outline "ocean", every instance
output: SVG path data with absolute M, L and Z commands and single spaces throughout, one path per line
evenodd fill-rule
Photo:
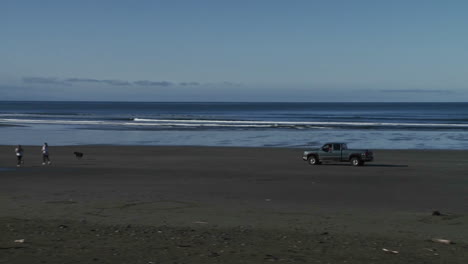
M 350 147 L 377 149 L 468 149 L 468 103 L 230 103 L 104 102 L 32 102 L 0 101 L 0 145 L 40 145 L 47 141 L 51 146 L 58 145 L 162 145 L 197 146 L 283 147 L 304 148 L 317 147 L 329 141 L 347 142 Z

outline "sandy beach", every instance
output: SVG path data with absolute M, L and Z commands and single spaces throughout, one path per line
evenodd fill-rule
M 17 169 L 13 146 L 0 146 L 0 263 L 292 263 L 467 263 L 468 256 L 468 151 L 427 150 L 375 150 L 375 161 L 362 167 L 353 167 L 346 163 L 311 166 L 301 159 L 302 149 L 263 148 L 186 147 L 88 146 L 50 147 L 51 166 L 41 166 L 40 146 L 25 146 L 25 164 Z M 83 159 L 74 158 L 73 151 L 84 152 Z M 433 239 L 451 240 L 450 245 Z M 436 210 L 442 215 L 432 215 Z

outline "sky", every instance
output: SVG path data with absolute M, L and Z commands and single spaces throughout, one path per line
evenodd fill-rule
M 202 101 L 375 102 L 467 102 L 468 96 L 468 1 L 394 0 L 316 0 L 247 0 L 178 0 L 128 1 L 111 0 L 50 1 L 0 0 L 0 100 L 80 100 L 103 101 Z

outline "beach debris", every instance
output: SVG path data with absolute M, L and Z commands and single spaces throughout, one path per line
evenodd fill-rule
M 432 215 L 435 216 L 445 216 L 445 214 L 443 214 L 439 211 L 435 210 L 437 211 L 433 211 Z
M 438 256 L 439 254 L 435 252 L 438 250 L 429 248 L 424 248 L 424 250 L 426 250 L 432 252 L 434 256 Z
M 181 248 L 186 248 L 191 247 L 191 245 L 185 244 L 178 244 L 180 245 L 176 245 Z
M 382 248 L 382 252 L 383 251 L 387 253 L 394 254 L 399 254 L 399 251 L 392 250 L 384 248 Z
M 433 242 L 445 244 L 455 244 L 454 242 L 450 240 L 437 238 L 434 238 L 430 240 Z
M 25 243 L 25 239 L 17 239 L 19 240 L 14 240 L 14 243 Z
M 66 225 L 62 225 L 64 224 L 57 226 L 61 229 L 65 229 L 69 227 Z
M 208 222 L 202 221 L 196 221 L 192 223 L 196 224 L 208 224 Z

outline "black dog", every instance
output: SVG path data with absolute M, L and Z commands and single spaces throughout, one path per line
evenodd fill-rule
M 80 152 L 73 152 L 77 159 L 81 159 L 82 158 L 84 154 Z

